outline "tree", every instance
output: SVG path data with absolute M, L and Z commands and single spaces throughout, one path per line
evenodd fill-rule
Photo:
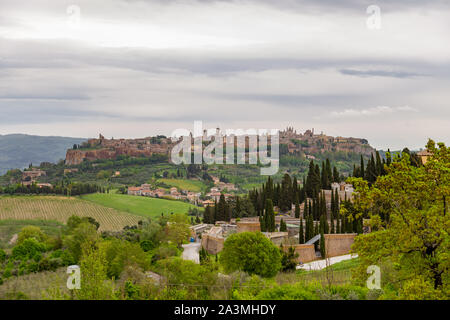
M 416 167 L 410 160 L 408 153 L 404 152 L 401 156 L 397 156 L 387 169 L 386 175 L 378 178 L 376 182 L 370 186 L 367 182 L 360 179 L 351 179 L 359 195 L 354 199 L 354 207 L 358 213 L 358 217 L 367 217 L 372 230 L 370 234 L 356 236 L 353 250 L 359 255 L 361 262 L 359 269 L 361 277 L 368 265 L 379 264 L 388 261 L 395 264 L 399 275 L 399 293 L 401 298 L 408 298 L 414 296 L 418 299 L 430 297 L 429 292 L 433 298 L 448 297 L 449 293 L 450 243 L 449 237 L 450 227 L 450 220 L 448 216 L 448 200 L 450 196 L 450 149 L 440 142 L 437 147 L 434 141 L 430 140 L 427 145 L 427 149 L 432 155 L 425 165 Z
M 266 202 L 265 210 L 264 221 L 265 228 L 267 232 L 275 232 L 276 227 L 275 222 L 275 217 L 272 200 L 271 199 L 267 199 Z
M 361 154 L 360 163 L 360 173 L 359 177 L 363 178 L 367 177 L 365 175 L 365 166 L 363 157 Z
M 325 240 L 324 233 L 323 230 L 320 234 L 320 252 L 323 259 L 327 258 L 326 257 L 326 253 Z
M 339 183 L 340 181 L 340 177 L 338 169 L 335 167 L 333 167 L 333 182 Z
M 188 240 L 190 233 L 189 224 L 187 220 L 187 216 L 183 214 L 174 214 L 169 218 L 170 223 L 166 227 L 167 239 L 174 243 L 180 248 L 184 241 Z
M 281 255 L 279 249 L 266 237 L 262 233 L 256 232 L 242 232 L 244 233 L 232 234 L 226 239 L 223 250 L 220 256 L 220 262 L 223 266 L 226 272 L 231 272 L 239 270 L 251 274 L 255 274 L 264 277 L 272 277 L 276 275 L 281 268 Z
M 303 224 L 303 220 L 304 219 L 300 218 L 299 235 L 299 244 L 303 244 L 305 243 L 304 230 Z
M 287 224 L 282 220 L 284 219 L 281 219 L 280 224 L 279 231 L 282 232 L 287 232 Z
M 292 201 L 293 195 L 291 178 L 290 178 L 289 174 L 285 174 L 282 181 L 281 188 L 281 192 L 279 196 L 279 207 L 282 212 L 287 212 L 285 211 L 291 210 L 292 205 Z
M 295 204 L 295 218 L 300 218 L 300 206 L 298 200 L 297 200 Z
M 65 237 L 63 241 L 65 247 L 67 247 L 69 251 L 77 262 L 80 258 L 82 253 L 82 248 L 85 243 L 95 243 L 99 239 L 99 235 L 97 233 L 95 226 L 87 222 L 82 222 L 76 226 L 70 233 L 70 234 Z
M 281 257 L 282 255 L 281 262 L 282 268 L 280 269 L 284 272 L 292 272 L 296 270 L 297 263 L 297 259 L 299 256 L 299 254 L 295 252 L 295 251 L 294 247 L 290 246 L 287 250 L 283 250 L 283 246 L 281 245 L 280 249 Z
M 114 299 L 115 295 L 113 286 L 110 283 L 106 282 L 107 278 L 107 263 L 104 251 L 97 249 L 93 243 L 85 242 L 82 249 L 82 258 L 80 262 L 81 280 L 81 289 L 75 291 L 76 297 L 81 300 L 105 300 Z
M 47 236 L 39 227 L 35 226 L 26 226 L 25 228 L 24 226 L 18 236 L 17 244 L 21 244 L 24 240 L 28 239 L 33 238 L 39 242 L 45 242 L 48 238 Z

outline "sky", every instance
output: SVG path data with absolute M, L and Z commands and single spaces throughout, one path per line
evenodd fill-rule
M 327 135 L 366 138 L 375 148 L 396 150 L 405 147 L 416 149 L 423 148 L 429 138 L 450 144 L 450 2 L 435 0 L 336 1 L 330 0 L 234 0 L 224 1 L 202 0 L 0 0 L 0 134 L 19 133 L 94 138 L 100 133 L 109 138 L 134 138 L 160 134 L 169 135 L 178 128 L 192 129 L 194 121 L 203 121 L 205 128 L 280 129 L 291 126 L 301 132 L 312 128 Z

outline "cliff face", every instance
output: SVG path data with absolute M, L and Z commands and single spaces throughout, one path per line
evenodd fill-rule
M 76 165 L 81 164 L 84 160 L 91 161 L 99 160 L 114 159 L 121 155 L 125 155 L 134 157 L 138 157 L 142 156 L 149 157 L 154 153 L 165 154 L 167 153 L 167 149 L 161 148 L 156 148 L 153 150 L 139 150 L 131 148 L 119 147 L 115 149 L 111 149 L 103 148 L 105 149 L 85 150 L 68 150 L 66 154 L 66 165 Z
M 66 165 L 77 165 L 83 162 L 83 160 L 85 157 L 85 152 L 84 152 L 80 150 L 75 150 L 69 149 L 71 150 L 67 150 L 66 157 L 65 161 Z

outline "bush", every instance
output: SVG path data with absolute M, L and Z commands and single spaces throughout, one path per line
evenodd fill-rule
M 42 243 L 38 242 L 35 238 L 29 238 L 24 240 L 21 244 L 15 246 L 12 251 L 12 255 L 15 260 L 27 260 L 35 256 L 40 253 L 45 252 L 46 248 L 46 246 Z
M 0 263 L 3 263 L 5 261 L 7 256 L 5 251 L 1 249 L 0 250 Z
M 317 300 L 318 296 L 311 287 L 304 286 L 300 284 L 296 284 L 292 285 L 285 285 L 281 286 L 277 285 L 272 288 L 263 290 L 256 296 L 256 299 L 263 300 Z
M 45 234 L 39 227 L 35 226 L 26 226 L 25 228 L 24 226 L 18 236 L 17 244 L 22 244 L 26 239 L 30 239 L 33 238 L 39 242 L 44 242 L 49 238 Z
M 220 259 L 221 264 L 225 267 L 225 271 L 230 272 L 240 270 L 250 274 L 254 274 L 266 277 L 274 277 L 281 268 L 281 255 L 279 249 L 268 239 L 261 232 L 242 232 L 244 233 L 233 234 L 227 238 L 224 244 L 224 248 L 221 254 Z
M 179 297 L 182 299 L 199 299 L 201 300 L 210 299 L 210 290 L 214 290 L 212 286 L 217 281 L 217 273 L 206 266 L 199 265 L 191 261 L 183 260 L 177 257 L 174 257 L 158 261 L 155 271 L 163 276 L 171 288 L 170 284 L 184 284 L 187 291 L 182 294 L 178 293 Z M 182 288 L 177 286 L 176 291 Z
M 140 245 L 136 243 L 132 243 L 125 241 L 114 239 L 115 240 L 106 241 L 100 244 L 100 248 L 105 254 L 105 258 L 107 262 L 107 276 L 110 278 L 118 278 L 124 269 L 128 265 L 134 265 L 138 266 L 144 270 L 149 266 L 149 257 L 140 246 Z

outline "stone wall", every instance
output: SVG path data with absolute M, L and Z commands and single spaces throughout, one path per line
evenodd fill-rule
M 352 245 L 357 234 L 325 234 L 325 243 L 326 253 L 327 257 L 332 257 L 351 253 L 350 252 L 351 246 Z
M 224 238 L 215 237 L 207 234 L 203 234 L 202 237 L 202 246 L 208 253 L 212 254 L 216 254 L 221 251 L 223 250 L 224 242 Z
M 295 251 L 299 255 L 297 259 L 295 260 L 299 263 L 300 262 L 305 263 L 310 262 L 316 260 L 316 257 L 314 245 L 301 244 L 298 244 L 294 245 L 283 245 L 283 250 L 287 251 L 289 247 L 293 247 Z
M 246 232 L 256 232 L 261 231 L 260 222 L 258 221 L 251 222 L 249 221 L 241 221 L 237 222 L 237 233 Z

